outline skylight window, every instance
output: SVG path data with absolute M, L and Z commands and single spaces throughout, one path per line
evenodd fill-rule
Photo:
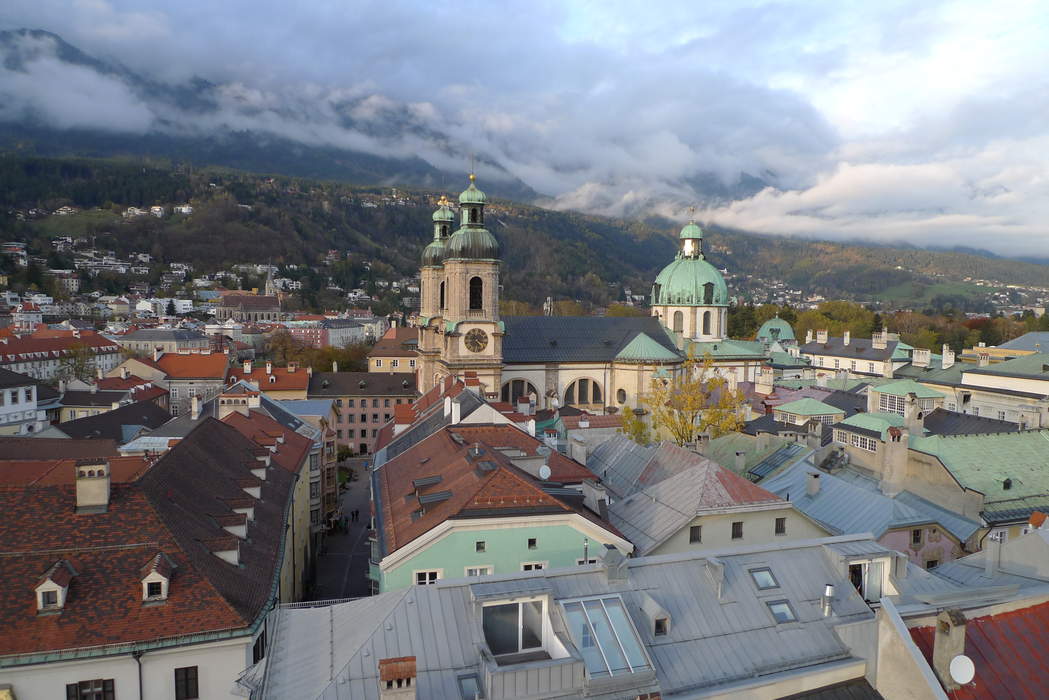
M 776 588 L 780 586 L 769 568 L 761 568 L 759 569 L 754 569 L 749 572 L 756 586 L 761 590 Z
M 650 664 L 640 642 L 636 631 L 619 596 L 611 596 L 562 603 L 572 638 L 582 656 L 589 674 L 593 678 L 621 676 L 650 668 Z
M 779 601 L 771 601 L 766 604 L 778 624 L 793 622 L 797 621 L 796 616 L 788 601 L 783 600 Z

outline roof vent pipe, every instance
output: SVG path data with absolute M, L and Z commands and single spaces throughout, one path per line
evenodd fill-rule
M 835 589 L 833 584 L 825 584 L 825 589 L 821 600 L 822 606 L 822 613 L 824 617 L 828 617 L 833 613 L 832 604 Z

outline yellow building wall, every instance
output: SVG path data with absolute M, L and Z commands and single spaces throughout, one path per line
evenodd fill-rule
M 295 602 L 303 599 L 303 574 L 307 567 L 309 559 L 310 523 L 310 495 L 308 461 L 301 467 L 293 492 L 289 527 L 286 534 L 284 556 L 280 577 L 280 602 Z
M 791 507 L 772 510 L 715 514 L 698 516 L 650 554 L 664 554 L 747 545 L 764 544 L 773 542 L 809 539 L 827 536 L 831 534 Z M 689 543 L 690 527 L 695 525 L 702 526 L 702 543 Z M 786 517 L 786 534 L 775 535 L 775 518 Z M 732 539 L 732 522 L 743 521 L 743 538 Z

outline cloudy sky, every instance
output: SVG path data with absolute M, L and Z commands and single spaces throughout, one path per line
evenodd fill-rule
M 23 46 L 20 68 L 0 72 L 0 120 L 31 116 L 61 128 L 80 126 L 137 133 L 158 129 L 198 131 L 245 128 L 385 155 L 420 155 L 441 169 L 465 170 L 470 151 L 497 164 L 544 195 L 546 205 L 618 215 L 661 213 L 681 218 L 688 203 L 699 203 L 701 220 L 767 233 L 986 248 L 1006 255 L 1049 255 L 1049 2 L 1027 2 L 848 2 L 554 1 L 427 3 L 310 0 L 304 3 L 216 0 L 5 0 L 0 5 L 0 29 L 39 28 L 55 32 L 90 55 L 119 63 L 160 83 L 180 85 L 197 76 L 213 83 L 211 110 L 179 112 L 179 105 L 152 103 L 120 76 L 62 63 L 44 46 Z M 703 202 L 691 186 L 711 175 L 732 186 L 743 172 L 762 178 L 770 187 L 740 200 Z

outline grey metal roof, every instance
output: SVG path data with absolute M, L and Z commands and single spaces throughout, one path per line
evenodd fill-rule
M 438 401 L 428 409 L 425 415 L 414 423 L 406 430 L 392 439 L 390 443 L 374 453 L 374 465 L 379 466 L 399 455 L 444 427 L 451 424 L 451 417 L 444 414 L 444 401 Z M 460 404 L 460 419 L 464 419 L 485 403 L 484 399 L 471 391 L 463 390 L 451 400 Z
M 130 404 L 96 415 L 62 423 L 56 427 L 71 438 L 106 438 L 115 440 L 119 444 L 123 444 L 138 434 L 160 426 L 170 420 L 171 416 L 166 410 L 150 401 L 144 401 Z
M 1044 352 L 1049 351 L 1049 332 L 1029 332 L 997 346 L 999 348 L 1037 352 Z
M 548 607 L 551 628 L 565 646 L 572 664 L 582 658 L 566 632 L 566 622 L 556 601 L 598 595 L 619 595 L 654 667 L 654 674 L 623 678 L 600 698 L 634 698 L 641 692 L 658 691 L 665 698 L 784 671 L 818 672 L 823 664 L 854 658 L 834 630 L 834 625 L 874 619 L 873 613 L 856 592 L 836 554 L 825 546 L 841 537 L 774 546 L 737 548 L 704 554 L 690 553 L 627 560 L 625 581 L 609 581 L 604 564 L 470 580 L 443 581 L 322 608 L 285 607 L 277 611 L 269 620 L 271 636 L 262 698 L 322 698 L 326 700 L 378 700 L 378 661 L 388 658 L 415 656 L 417 697 L 432 700 L 461 700 L 457 677 L 475 672 L 484 683 L 483 653 L 488 654 L 481 629 L 478 590 L 494 592 L 506 584 L 508 597 L 518 588 L 548 588 L 554 603 Z M 494 675 L 517 674 L 531 682 L 529 697 L 554 697 L 549 674 L 553 661 L 500 666 Z M 788 600 L 799 619 L 796 623 L 776 624 L 765 603 L 769 600 Z M 759 591 L 747 571 L 768 566 L 780 585 L 773 591 Z M 656 638 L 648 616 L 654 604 L 670 616 L 669 634 Z M 822 617 L 819 597 L 828 582 L 836 586 L 831 618 Z M 712 556 L 724 567 L 721 593 L 708 571 Z M 579 684 L 557 692 L 557 697 L 579 696 L 584 692 L 583 678 L 568 678 Z M 880 555 L 889 553 L 868 540 Z M 553 666 L 560 682 L 562 667 Z
M 616 434 L 596 447 L 587 459 L 587 466 L 616 497 L 625 498 L 645 487 L 659 482 L 706 460 L 706 458 L 667 442 L 649 446 L 641 446 L 625 435 Z
M 526 316 L 528 317 L 504 317 L 505 333 L 502 349 L 504 363 L 516 363 L 531 364 L 549 362 L 610 362 L 638 335 L 644 333 L 670 351 L 681 355 L 657 317 L 589 317 Z
M 182 329 L 173 329 L 156 328 L 152 329 L 140 329 L 116 338 L 119 340 L 165 342 L 199 340 L 198 341 L 207 340 L 207 336 L 198 331 Z
M 883 696 L 871 687 L 865 678 L 861 678 L 830 686 L 813 691 L 795 694 L 780 700 L 880 700 Z
M 849 345 L 845 345 L 842 337 L 830 337 L 826 343 L 813 342 L 802 344 L 800 352 L 806 354 L 854 358 L 859 360 L 882 361 L 889 359 L 896 349 L 899 341 L 887 341 L 885 348 L 879 349 L 873 348 L 871 339 L 857 338 L 852 338 Z
M 331 398 L 347 396 L 406 396 L 415 397 L 417 393 L 414 373 L 400 372 L 394 373 L 345 372 L 316 372 L 310 377 L 308 395 L 309 399 Z
M 951 411 L 941 408 L 936 408 L 923 418 L 923 426 L 931 435 L 957 435 L 1003 433 L 1008 432 L 1019 432 L 1018 424 L 991 418 Z
M 847 470 L 834 474 L 825 473 L 806 461 L 795 464 L 761 483 L 764 488 L 790 501 L 804 514 L 826 526 L 834 533 L 871 533 L 877 538 L 892 529 L 931 523 L 937 523 L 963 543 L 980 527 L 979 523 L 942 509 L 909 492 L 903 492 L 894 498 L 882 494 L 876 481 Z M 810 474 L 819 474 L 820 490 L 814 497 L 807 494 L 806 485 Z

